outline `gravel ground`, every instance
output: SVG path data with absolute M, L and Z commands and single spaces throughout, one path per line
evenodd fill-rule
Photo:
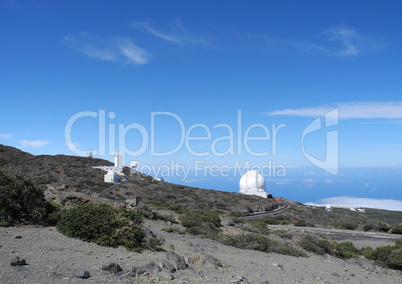
M 181 256 L 187 261 L 189 268 L 170 273 L 161 272 L 154 274 L 146 274 L 139 277 L 133 277 L 129 275 L 133 267 L 143 266 L 152 262 L 160 262 L 166 259 L 166 252 L 156 252 L 146 251 L 142 253 L 130 252 L 123 248 L 112 248 L 102 247 L 75 239 L 68 238 L 61 234 L 53 227 L 42 228 L 24 227 L 0 228 L 0 283 L 270 283 L 402 283 L 402 273 L 398 271 L 377 267 L 362 259 L 354 259 L 346 261 L 329 256 L 319 256 L 313 255 L 308 258 L 299 258 L 269 253 L 238 249 L 209 240 L 187 235 L 182 235 L 163 232 L 162 228 L 168 227 L 167 223 L 146 221 L 145 225 L 165 239 L 164 250 L 172 251 Z M 120 273 L 113 274 L 99 268 L 110 263 L 116 263 L 124 270 Z M 25 259 L 28 265 L 18 266 L 11 266 L 10 262 L 17 257 Z M 83 269 L 88 271 L 91 277 L 84 279 L 77 277 Z

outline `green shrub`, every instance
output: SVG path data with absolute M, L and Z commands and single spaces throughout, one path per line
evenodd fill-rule
M 390 268 L 395 269 L 402 270 L 402 249 L 394 249 L 396 250 L 392 250 L 388 258 L 386 263 Z
M 334 256 L 344 259 L 355 258 L 353 257 L 358 257 L 359 253 L 359 250 L 354 246 L 352 242 L 343 242 L 339 243 L 336 243 L 334 246 Z
M 170 204 L 165 202 L 157 201 L 149 201 L 145 203 L 147 203 L 158 209 L 165 210 L 167 210 L 175 212 L 179 214 L 182 214 L 188 210 L 183 206 L 179 204 Z
M 212 211 L 199 209 L 195 209 L 187 212 L 181 216 L 181 224 L 186 227 L 186 231 L 192 234 L 197 235 L 206 235 L 213 234 L 218 232 L 221 225 L 219 216 L 216 212 Z
M 269 235 L 271 231 L 268 228 L 266 223 L 260 220 L 251 220 L 247 222 L 257 229 L 259 233 L 266 235 Z
M 394 226 L 396 227 L 392 227 L 390 231 L 391 234 L 398 234 L 402 235 L 402 227 L 400 226 Z
M 292 239 L 293 237 L 293 236 L 289 231 L 282 229 L 278 229 L 276 230 L 272 230 L 271 233 L 280 237 L 284 239 Z
M 401 238 L 397 240 L 396 239 L 395 246 L 399 246 L 397 247 L 402 246 L 402 238 Z
M 343 242 L 339 243 L 319 238 L 319 237 L 311 235 L 304 235 L 301 240 L 299 244 L 301 247 L 307 251 L 312 252 L 316 254 L 322 255 L 327 254 L 340 258 L 345 259 L 353 258 L 358 256 L 360 252 L 351 242 Z
M 246 223 L 246 221 L 240 218 L 236 217 L 232 217 L 232 222 L 233 220 L 234 224 L 239 224 Z
M 280 242 L 272 239 L 266 236 L 259 234 L 239 234 L 235 235 L 231 234 L 220 234 L 214 239 L 224 244 L 243 249 L 247 249 L 260 251 L 267 252 L 275 252 L 281 254 L 295 256 L 301 256 L 306 257 L 307 255 L 299 249 L 293 247 L 286 243 Z
M 309 234 L 308 235 L 304 235 L 299 242 L 300 246 L 307 251 L 312 252 L 319 255 L 330 254 L 332 255 L 332 247 L 330 241 L 321 239 L 313 235 Z
M 335 226 L 336 229 L 351 230 L 356 230 L 358 227 L 358 225 L 354 223 L 340 223 Z
M 161 230 L 168 233 L 174 233 L 183 234 L 183 233 L 179 228 L 175 227 L 168 227 L 166 228 L 162 228 Z
M 377 227 L 377 231 L 382 232 L 388 232 L 391 228 L 388 224 L 383 222 L 379 222 Z
M 294 226 L 305 227 L 309 226 L 307 222 L 303 219 L 301 219 L 297 221 L 294 225 Z
M 291 223 L 291 218 L 287 216 L 281 215 L 276 215 L 278 216 L 270 217 L 265 217 L 260 219 L 261 221 L 267 223 L 265 224 L 278 225 L 287 225 Z
M 141 251 L 141 243 L 145 236 L 145 231 L 140 227 L 142 216 L 133 211 L 119 210 L 108 205 L 104 204 L 96 205 L 89 203 L 88 204 L 80 205 L 69 210 L 63 212 L 61 217 L 57 225 L 57 229 L 62 233 L 70 237 L 78 238 L 82 240 L 95 243 L 104 246 L 116 247 L 123 244 L 128 250 Z
M 42 191 L 30 180 L 19 175 L 15 176 L 10 176 L 1 171 L 0 172 L 0 221 L 3 226 L 11 225 L 16 222 L 30 224 L 40 224 L 44 225 L 50 223 L 49 215 L 58 210 L 55 205 L 47 201 Z
M 377 247 L 376 249 L 368 251 L 364 256 L 369 259 L 371 259 L 386 265 L 388 258 L 391 253 L 396 247 L 394 246 L 384 246 L 380 247 Z

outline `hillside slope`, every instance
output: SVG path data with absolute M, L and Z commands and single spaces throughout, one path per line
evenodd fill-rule
M 368 224 L 377 224 L 381 221 L 392 225 L 396 225 L 402 222 L 402 212 L 370 209 L 367 214 L 355 212 L 345 209 L 337 209 L 330 213 L 326 212 L 323 208 L 311 208 L 300 203 L 281 198 L 281 202 L 271 199 L 266 199 L 255 196 L 249 196 L 231 192 L 225 192 L 216 190 L 196 188 L 164 182 L 157 181 L 150 176 L 141 173 L 131 176 L 131 181 L 122 183 L 120 187 L 100 197 L 99 193 L 112 186 L 112 184 L 103 182 L 105 172 L 99 169 L 94 169 L 93 166 L 106 165 L 113 165 L 109 161 L 100 159 L 65 155 L 33 155 L 9 146 L 0 145 L 0 169 L 11 175 L 19 174 L 31 178 L 45 193 L 46 197 L 66 206 L 76 203 L 87 202 L 104 202 L 116 205 L 125 206 L 126 199 L 137 197 L 142 204 L 158 209 L 166 209 L 176 211 L 183 209 L 207 209 L 214 210 L 222 214 L 241 216 L 270 211 L 276 208 L 283 208 L 291 205 L 291 209 L 283 211 L 280 215 L 287 223 L 293 224 L 299 221 L 306 222 L 306 225 L 313 225 L 323 227 L 353 224 L 357 228 L 362 228 Z M 125 167 L 124 172 L 129 175 L 129 169 Z M 273 220 L 279 224 L 282 220 Z

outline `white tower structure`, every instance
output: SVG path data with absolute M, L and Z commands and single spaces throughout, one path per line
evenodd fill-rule
M 117 172 L 118 171 L 122 171 L 123 169 L 123 155 L 118 152 L 118 150 L 115 151 L 114 160 L 114 166 Z
M 238 191 L 242 194 L 252 195 L 256 195 L 265 198 L 267 198 L 267 194 L 265 189 L 266 185 L 264 177 L 257 171 L 253 170 L 246 172 L 241 178 L 239 184 L 240 190 Z
M 92 158 L 93 156 L 93 155 L 92 151 L 87 151 L 87 156 L 88 158 Z

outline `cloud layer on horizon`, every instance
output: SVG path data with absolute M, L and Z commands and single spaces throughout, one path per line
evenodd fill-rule
M 335 109 L 338 109 L 339 119 L 402 119 L 402 101 L 398 102 L 367 102 L 345 103 L 339 103 L 327 106 L 322 106 L 306 108 L 276 110 L 268 112 L 265 115 L 272 116 L 288 116 L 311 117 L 317 117 L 322 116 Z
M 21 140 L 19 141 L 21 144 L 21 148 L 32 147 L 37 148 L 45 146 L 49 144 L 51 142 L 47 140 L 35 140 L 31 141 L 27 140 Z
M 308 205 L 319 206 L 325 206 L 327 205 L 338 206 L 361 207 L 370 208 L 382 209 L 398 211 L 402 211 L 402 201 L 390 199 L 385 199 L 363 198 L 358 198 L 350 196 L 342 196 L 340 197 L 336 197 L 326 198 L 319 200 L 315 202 L 308 202 L 304 204 Z

